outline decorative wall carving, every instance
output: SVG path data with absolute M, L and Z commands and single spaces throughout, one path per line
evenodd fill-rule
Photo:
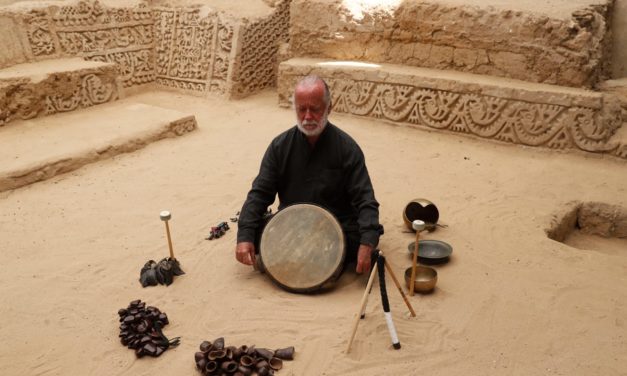
M 256 92 L 267 87 L 275 86 L 277 77 L 277 57 L 280 44 L 289 41 L 290 0 L 284 0 L 276 5 L 275 11 L 270 17 L 253 22 L 245 26 L 242 36 L 242 43 L 239 68 L 236 79 L 237 83 L 235 91 L 240 96 Z
M 155 8 L 154 12 L 156 41 L 156 59 L 157 83 L 165 86 L 198 92 L 216 92 L 222 94 L 226 93 L 231 50 L 233 43 L 233 26 L 221 19 L 217 13 L 211 13 L 201 18 L 199 9 L 169 8 Z
M 201 93 L 244 96 L 276 84 L 278 45 L 288 41 L 290 0 L 276 1 L 274 13 L 250 22 L 233 20 L 218 12 L 202 13 L 201 9 L 160 7 L 151 8 L 144 4 L 126 8 L 110 8 L 95 0 L 84 0 L 71 5 L 53 6 L 30 12 L 24 18 L 32 55 L 36 58 L 47 57 L 81 56 L 92 61 L 112 62 L 116 64 L 125 87 L 156 81 L 160 85 Z
M 152 49 L 141 49 L 133 51 L 108 52 L 102 55 L 96 54 L 86 57 L 86 59 L 91 61 L 110 62 L 117 64 L 118 69 L 118 73 L 125 87 L 141 84 L 154 81 L 155 77 L 154 64 L 154 55 Z
M 79 75 L 71 74 L 61 77 L 54 75 L 40 82 L 33 83 L 26 79 L 17 80 L 0 85 L 0 126 L 14 120 L 21 119 L 25 120 L 40 116 L 69 111 L 104 103 L 117 99 L 119 95 L 117 82 L 113 74 L 109 72 L 103 74 L 91 72 L 87 72 Z
M 34 56 L 44 56 L 56 54 L 56 47 L 54 43 L 52 31 L 51 33 L 47 12 L 37 10 L 33 10 L 25 16 L 25 21 L 28 26 L 26 31 L 31 50 Z
M 191 116 L 192 117 L 188 117 L 178 120 L 171 123 L 170 128 L 178 137 L 186 133 L 193 131 L 197 127 L 197 123 L 195 117 Z
M 51 114 L 59 112 L 65 112 L 74 110 L 80 107 L 88 107 L 117 99 L 118 95 L 117 90 L 117 86 L 113 80 L 104 78 L 94 74 L 86 74 L 80 78 L 80 85 L 69 96 L 65 95 L 61 95 L 56 93 L 46 96 L 46 114 Z
M 108 29 L 104 29 L 80 31 L 57 31 L 57 36 L 63 52 L 69 55 L 77 54 L 81 53 L 86 54 L 111 50 L 116 49 L 123 49 L 135 46 L 152 46 L 153 40 L 152 29 L 152 25 L 134 25 L 123 27 L 115 27 Z
M 207 86 L 206 83 L 200 83 L 185 81 L 179 81 L 174 79 L 163 77 L 157 77 L 155 81 L 157 84 L 172 88 L 181 89 L 185 91 L 189 91 L 201 93 L 206 91 Z
M 154 81 L 154 40 L 152 11 L 144 3 L 132 8 L 110 8 L 102 6 L 97 0 L 81 1 L 76 4 L 58 7 L 54 6 L 31 12 L 25 16 L 24 20 L 27 26 L 27 34 L 33 56 L 40 57 L 48 55 L 63 56 L 81 56 L 90 60 L 116 63 L 121 74 L 123 85 L 127 87 L 147 82 Z
M 619 112 L 606 108 L 591 108 L 580 106 L 569 106 L 546 103 L 537 103 L 473 93 L 458 92 L 391 83 L 365 81 L 341 78 L 324 77 L 330 87 L 333 99 L 333 110 L 337 112 L 388 120 L 397 123 L 426 126 L 432 128 L 464 133 L 511 143 L 533 146 L 541 146 L 557 149 L 578 149 L 583 151 L 609 153 L 626 159 L 627 147 L 616 144 L 610 140 L 620 126 Z M 292 87 L 299 77 L 295 76 L 284 80 L 291 81 L 285 87 Z

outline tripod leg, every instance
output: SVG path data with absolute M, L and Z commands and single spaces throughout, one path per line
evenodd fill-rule
M 377 262 L 380 252 L 379 250 L 374 250 L 371 256 L 371 265 L 373 265 L 373 267 L 376 267 Z M 363 319 L 365 318 L 365 307 L 364 305 L 363 309 L 360 314 L 360 318 Z M 372 290 L 372 286 L 371 284 L 369 291 L 368 289 L 368 294 L 370 294 Z
M 405 303 L 409 309 L 412 317 L 416 317 L 416 314 L 414 310 L 403 291 L 403 290 L 393 271 L 389 265 L 389 264 L 386 259 L 385 262 L 385 267 L 389 273 L 393 280 Z
M 391 313 L 386 289 L 385 278 L 385 257 L 381 255 L 378 259 L 377 262 L 379 278 L 379 284 L 381 292 L 382 304 L 389 332 L 391 336 L 394 349 L 400 349 L 401 347 L 393 321 Z
M 351 336 L 347 348 L 346 353 L 349 353 L 355 336 L 362 312 L 364 312 L 367 303 L 369 292 L 372 286 L 374 279 L 374 277 L 377 273 L 377 265 L 375 264 L 372 269 L 363 297 L 360 305 L 360 309 L 355 320 Z

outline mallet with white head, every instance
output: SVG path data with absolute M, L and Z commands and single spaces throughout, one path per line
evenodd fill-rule
M 162 211 L 160 214 L 160 219 L 165 222 L 166 231 L 168 242 L 170 254 L 170 258 L 173 260 L 175 259 L 173 254 L 173 250 L 170 233 L 168 222 L 171 218 L 171 213 L 168 211 Z

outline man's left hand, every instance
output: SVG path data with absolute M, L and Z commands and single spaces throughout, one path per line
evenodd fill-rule
M 360 274 L 369 272 L 371 267 L 371 256 L 373 251 L 373 247 L 369 245 L 361 244 L 358 250 L 356 270 L 356 273 Z

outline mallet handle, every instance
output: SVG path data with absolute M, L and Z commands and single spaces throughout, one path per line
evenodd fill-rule
M 415 282 L 416 272 L 417 260 L 419 249 L 419 231 L 416 231 L 416 236 L 414 250 L 413 255 L 412 270 L 410 282 L 410 296 L 414 296 Z
M 174 259 L 172 243 L 170 233 L 168 222 L 169 221 L 163 221 L 165 222 L 167 237 L 170 255 L 170 259 Z

